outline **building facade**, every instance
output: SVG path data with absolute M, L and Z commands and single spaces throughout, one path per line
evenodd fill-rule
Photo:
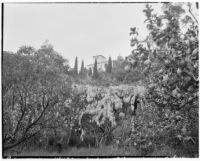
M 93 61 L 95 62 L 96 59 L 97 63 L 97 67 L 98 71 L 105 71 L 106 69 L 107 60 L 106 59 L 103 55 L 96 55 L 98 56 L 93 56 Z M 94 65 L 94 64 L 95 63 L 87 65 L 88 70 L 90 67 L 93 71 Z

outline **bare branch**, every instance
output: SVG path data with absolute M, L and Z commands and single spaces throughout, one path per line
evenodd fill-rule
M 31 135 L 27 137 L 23 137 L 21 140 L 16 143 L 9 145 L 8 145 L 4 147 L 3 145 L 3 149 L 6 150 L 10 149 L 20 144 L 29 139 L 33 137 L 40 132 L 40 130 Z
M 25 136 L 26 134 L 30 128 L 31 128 L 38 123 L 38 122 L 43 116 L 45 112 L 49 106 L 50 105 L 50 101 L 48 98 L 46 105 L 45 104 L 43 110 L 37 119 L 32 123 L 28 125 L 24 133 Z M 55 104 L 59 103 L 57 102 L 59 101 L 55 101 L 51 106 L 55 106 Z
M 18 121 L 17 126 L 15 130 L 13 136 L 14 134 L 14 138 L 15 138 L 17 133 L 19 129 L 19 127 L 25 114 L 25 110 L 21 110 L 22 112 L 22 113 L 19 120 Z
M 194 74 L 189 71 L 185 69 L 184 68 L 184 72 L 188 74 L 190 76 L 196 81 L 198 81 L 198 78 L 194 78 L 196 77 L 193 75 Z
M 28 125 L 24 133 L 25 136 L 26 134 L 30 128 L 34 126 L 42 117 L 49 105 L 49 101 L 50 102 L 48 99 L 46 106 L 44 106 L 43 110 L 37 119 L 32 123 Z
M 19 127 L 24 117 L 25 113 L 25 108 L 23 106 L 23 97 L 20 91 L 19 90 L 19 94 L 21 99 L 20 105 L 21 115 L 18 121 L 17 120 L 17 125 L 15 130 L 13 134 L 14 138 L 13 139 L 17 138 L 16 137 L 16 135 L 19 129 Z
M 191 7 L 189 7 L 189 12 L 192 16 L 198 25 L 198 21 L 194 15 L 191 10 Z
M 191 103 L 196 99 L 198 99 L 198 97 L 193 97 L 192 99 L 184 103 L 178 107 L 178 111 L 179 110 L 186 106 L 187 104 Z M 197 105 L 197 107 L 198 107 L 198 106 Z

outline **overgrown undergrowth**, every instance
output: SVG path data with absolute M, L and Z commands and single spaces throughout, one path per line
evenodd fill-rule
M 33 149 L 35 148 L 24 149 L 20 153 L 17 149 L 17 148 L 7 151 L 5 154 L 6 157 L 22 157 L 20 156 L 27 157 L 25 156 L 32 157 L 81 157 L 85 157 L 96 156 L 96 157 L 100 156 L 104 156 L 106 157 L 111 156 L 115 157 L 119 156 L 146 157 L 194 157 L 198 157 L 198 154 L 191 156 L 191 154 L 181 148 L 177 149 L 171 148 L 172 147 L 166 145 L 162 145 L 158 146 L 152 151 L 147 152 L 145 156 L 144 153 L 144 149 L 140 149 L 140 150 L 136 149 L 136 147 L 119 147 L 116 145 L 110 145 L 106 146 L 102 146 L 97 148 L 91 147 L 84 147 L 80 148 L 74 147 L 69 147 L 59 152 L 54 149 Z

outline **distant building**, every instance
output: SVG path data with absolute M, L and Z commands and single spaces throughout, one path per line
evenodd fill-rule
M 105 71 L 106 70 L 105 65 L 106 67 L 107 62 L 106 58 L 102 55 L 96 55 L 98 56 L 93 56 L 93 59 L 95 63 L 95 61 L 96 59 L 97 63 L 97 67 L 98 71 Z M 90 67 L 93 71 L 94 65 L 94 63 L 93 64 L 91 64 L 87 65 L 88 70 Z

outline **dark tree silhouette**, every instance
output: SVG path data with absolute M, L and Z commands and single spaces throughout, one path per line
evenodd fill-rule
M 78 59 L 76 55 L 76 57 L 74 67 L 74 75 L 78 75 Z
M 97 60 L 95 60 L 95 62 L 93 72 L 93 78 L 96 79 L 98 78 L 98 74 L 97 65 Z
M 108 64 L 106 69 L 108 73 L 112 73 L 112 61 L 111 57 L 109 57 Z
M 92 70 L 93 69 L 89 68 L 89 74 L 88 72 L 89 76 L 92 76 Z
M 82 60 L 80 73 L 79 74 L 82 78 L 86 76 L 86 70 L 84 66 L 84 61 Z

